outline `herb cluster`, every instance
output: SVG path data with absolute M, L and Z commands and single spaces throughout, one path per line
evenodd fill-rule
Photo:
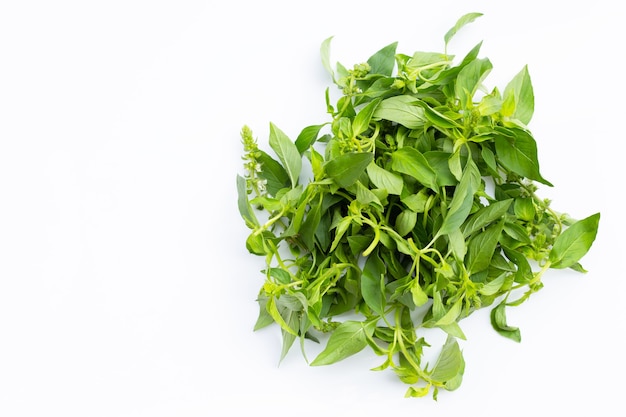
M 579 261 L 590 248 L 597 234 L 599 212 L 579 221 L 554 211 L 547 200 L 537 196 L 538 184 L 553 185 L 540 174 L 536 142 L 528 126 L 534 111 L 534 93 L 526 66 L 501 90 L 484 90 L 483 82 L 493 66 L 488 58 L 479 58 L 480 42 L 459 61 L 446 52 L 450 39 L 465 25 L 481 15 L 472 13 L 463 16 L 444 36 L 444 53 L 416 52 L 410 56 L 396 52 L 397 42 L 382 48 L 366 61 L 349 69 L 340 64 L 330 65 L 330 37 L 321 44 L 322 63 L 343 93 L 333 106 L 326 89 L 326 105 L 331 121 L 305 127 L 294 142 L 271 122 L 268 141 L 274 156 L 260 149 L 249 127 L 241 129 L 246 175 L 237 177 L 239 211 L 251 233 L 245 243 L 250 253 L 265 257 L 265 281 L 258 296 L 260 311 L 255 330 L 277 322 L 283 334 L 282 359 L 298 339 L 306 358 L 304 339 L 317 341 L 320 334 L 329 333 L 327 344 L 310 365 L 331 365 L 368 347 L 383 359 L 377 370 L 391 369 L 408 385 L 407 396 L 418 397 L 431 393 L 436 400 L 438 389 L 453 390 L 461 385 L 465 364 L 458 341 L 466 339 L 459 322 L 477 310 L 491 305 L 491 325 L 501 335 L 520 342 L 520 330 L 507 324 L 505 308 L 518 305 L 542 288 L 542 275 L 550 268 L 570 268 L 585 273 Z M 424 349 L 429 346 L 423 329 L 439 329 L 448 335 L 434 364 L 424 363 Z

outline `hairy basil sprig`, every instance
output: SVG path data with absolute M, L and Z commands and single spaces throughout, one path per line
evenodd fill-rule
M 505 307 L 517 306 L 542 287 L 542 275 L 550 268 L 570 268 L 585 273 L 579 261 L 589 250 L 596 236 L 600 213 L 576 221 L 551 209 L 548 200 L 537 197 L 537 183 L 553 186 L 540 172 L 536 142 L 528 126 L 534 111 L 534 92 L 526 66 L 502 90 L 485 91 L 483 82 L 493 66 L 487 58 L 479 58 L 480 42 L 459 61 L 447 53 L 448 42 L 463 26 L 481 15 L 477 13 L 465 14 L 444 37 L 444 53 L 416 52 L 410 56 L 396 52 L 397 43 L 390 44 L 353 68 L 330 64 L 330 37 L 321 44 L 322 63 L 343 93 L 333 106 L 327 89 L 326 104 L 331 121 L 305 127 L 294 142 L 271 122 L 268 142 L 275 156 L 260 150 L 249 127 L 242 128 L 246 174 L 237 178 L 239 211 L 251 232 L 245 244 L 250 253 L 265 257 L 265 280 L 258 297 L 260 312 L 255 330 L 274 323 L 279 324 L 283 338 L 281 361 L 298 338 L 304 354 L 304 339 L 317 340 L 322 333 L 329 333 L 326 346 L 310 365 L 330 365 L 369 347 L 384 359 L 377 370 L 391 369 L 409 386 L 406 396 L 420 397 L 431 392 L 435 400 L 439 389 L 453 390 L 459 387 L 466 366 L 457 340 L 466 338 L 458 322 L 478 309 L 491 306 L 491 325 L 503 336 L 520 342 L 520 330 L 507 324 Z M 448 336 L 434 365 L 424 364 L 425 329 L 440 329 Z M 311 170 L 303 172 L 305 157 Z

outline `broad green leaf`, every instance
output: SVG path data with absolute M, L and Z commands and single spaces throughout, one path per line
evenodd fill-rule
M 479 17 L 482 16 L 482 13 L 477 13 L 468 13 L 459 18 L 453 27 L 448 30 L 444 36 L 445 47 L 447 48 L 447 46 L 450 41 L 461 28 L 468 24 L 472 22 Z
M 534 93 L 527 65 L 521 70 L 507 85 L 503 93 L 504 100 L 512 100 L 514 103 L 513 113 L 505 115 L 519 120 L 526 125 L 530 122 L 534 112 Z
M 366 169 L 368 165 L 372 162 L 374 155 L 368 152 L 351 152 L 339 156 L 326 162 L 324 166 L 324 169 L 327 175 L 335 181 L 340 186 L 344 188 L 348 187 L 355 183 L 359 177 Z
M 339 325 L 333 332 L 330 337 L 324 350 L 311 362 L 311 366 L 319 366 L 332 364 L 342 360 L 359 352 L 367 346 L 367 338 L 371 336 L 375 328 L 375 322 L 361 322 L 348 320 Z
M 427 120 L 424 114 L 424 110 L 420 105 L 416 104 L 417 99 L 409 95 L 398 95 L 382 100 L 372 116 L 376 120 L 387 120 L 398 123 L 410 129 L 420 129 L 424 127 Z
M 454 337 L 448 336 L 446 341 L 435 364 L 430 377 L 434 381 L 443 384 L 456 379 L 463 375 L 465 365 L 462 353 L 457 341 Z
M 461 108 L 466 109 L 471 109 L 473 106 L 473 97 L 483 81 L 492 69 L 492 63 L 486 58 L 481 59 L 476 59 L 468 64 L 458 74 L 455 86 L 455 93 L 459 100 Z
M 295 142 L 296 147 L 301 155 L 306 151 L 314 144 L 318 137 L 320 131 L 326 124 L 321 124 L 319 125 L 313 125 L 305 127 L 298 136 Z
M 508 200 L 496 201 L 480 209 L 475 213 L 471 215 L 463 225 L 461 229 L 465 237 L 469 236 L 473 233 L 485 227 L 491 223 L 502 218 L 505 214 L 513 201 L 513 199 L 506 199 Z
M 250 229 L 254 229 L 255 227 L 259 226 L 259 223 L 248 200 L 247 187 L 245 178 L 239 175 L 237 175 L 238 208 L 241 216 L 245 222 L 245 223 Z
M 557 269 L 567 268 L 576 264 L 589 250 L 596 237 L 600 218 L 600 213 L 596 213 L 582 220 L 575 222 L 561 233 L 556 239 L 549 255 L 550 267 Z
M 541 176 L 539 168 L 539 162 L 537 156 L 537 146 L 533 137 L 527 132 L 523 130 L 515 128 L 506 129 L 500 128 L 495 138 L 495 145 L 497 157 L 506 168 L 528 179 L 535 180 L 549 186 L 553 185 Z
M 394 171 L 411 176 L 417 180 L 422 184 L 436 191 L 438 190 L 437 179 L 436 173 L 427 160 L 417 149 L 410 147 L 404 147 L 399 149 L 391 154 L 391 167 Z
M 512 327 L 507 324 L 505 307 L 506 309 L 506 300 L 503 300 L 499 305 L 492 309 L 490 315 L 492 327 L 501 335 L 517 342 L 521 342 L 521 334 L 519 328 L 515 327 Z
M 488 268 L 494 253 L 504 226 L 504 221 L 500 221 L 497 223 L 493 224 L 485 229 L 484 231 L 473 236 L 472 237 L 467 245 L 467 256 L 465 260 L 466 269 L 471 273 L 476 273 Z
M 436 173 L 437 183 L 440 187 L 445 186 L 454 186 L 458 184 L 458 181 L 451 171 L 449 161 L 453 154 L 442 151 L 429 151 L 422 154 Z M 459 157 L 459 164 L 461 162 Z
M 404 182 L 401 176 L 386 170 L 372 161 L 367 167 L 367 171 L 369 178 L 374 185 L 378 188 L 386 190 L 389 194 L 400 195 L 402 192 Z
M 367 60 L 367 62 L 370 66 L 370 74 L 381 74 L 387 76 L 391 76 L 395 65 L 395 55 L 398 42 L 393 43 L 388 45 L 378 51 Z
M 456 188 L 451 202 L 442 224 L 436 235 L 439 236 L 447 234 L 459 228 L 467 218 L 473 205 L 474 195 L 480 184 L 481 178 L 478 169 L 472 159 L 468 159 L 467 163 L 460 182 Z
M 288 137 L 288 136 L 272 123 L 270 123 L 270 127 L 269 144 L 279 158 L 288 174 L 291 182 L 292 188 L 297 185 L 302 166 L 302 157 L 295 144 Z
M 386 273 L 386 269 L 385 265 L 379 257 L 377 252 L 373 252 L 367 259 L 363 268 L 361 279 L 361 293 L 365 302 L 373 311 L 379 315 L 384 315 L 384 310 L 386 302 L 386 298 L 384 292 L 384 278 Z
M 261 165 L 261 170 L 259 173 L 259 177 L 267 181 L 266 187 L 267 191 L 270 195 L 275 196 L 278 192 L 280 190 L 290 185 L 290 178 L 287 172 L 281 164 L 264 151 L 258 149 L 257 160 Z

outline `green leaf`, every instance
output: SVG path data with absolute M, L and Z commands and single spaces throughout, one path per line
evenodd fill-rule
M 481 59 L 476 59 L 464 67 L 458 74 L 455 86 L 455 93 L 459 100 L 461 108 L 466 109 L 471 109 L 473 106 L 473 97 L 483 81 L 492 69 L 492 65 L 488 58 Z
M 460 182 L 456 188 L 448 210 L 441 226 L 436 235 L 437 236 L 445 235 L 459 228 L 467 218 L 473 205 L 474 195 L 480 184 L 481 179 L 479 171 L 472 159 L 468 159 L 467 163 Z
M 463 375 L 465 364 L 462 353 L 457 341 L 454 337 L 448 336 L 445 343 L 435 364 L 432 372 L 429 378 L 438 383 L 443 384 L 455 380 Z M 447 388 L 451 390 L 459 386 L 456 382 L 453 387 Z
M 355 117 L 352 122 L 352 135 L 355 137 L 365 132 L 368 128 L 374 112 L 380 103 L 380 99 L 375 99 L 362 108 Z
M 331 42 L 334 36 L 331 36 L 323 41 L 320 47 L 320 52 L 322 64 L 331 77 L 334 83 L 336 81 L 334 71 L 330 62 L 330 58 Z
M 383 212 L 384 208 L 380 200 L 377 195 L 368 188 L 363 185 L 360 181 L 356 181 L 356 193 L 357 201 L 364 206 L 374 206 Z
M 237 175 L 238 208 L 241 216 L 244 220 L 246 224 L 249 228 L 253 229 L 260 225 L 253 211 L 248 199 L 247 187 L 245 178 L 239 175 Z
M 270 195 L 274 196 L 283 188 L 289 187 L 290 183 L 290 179 L 288 174 L 281 164 L 264 151 L 259 150 L 256 157 L 258 162 L 261 164 L 261 170 L 259 173 L 259 177 L 267 181 L 266 187 L 267 191 Z
M 351 152 L 339 156 L 326 162 L 324 166 L 324 169 L 327 175 L 331 178 L 341 187 L 345 188 L 350 186 L 355 183 L 360 176 L 366 169 L 368 165 L 372 162 L 374 155 L 368 152 Z
M 532 197 L 527 197 L 525 198 L 519 198 L 515 200 L 514 207 L 514 212 L 517 217 L 522 220 L 528 221 L 532 221 L 534 219 L 536 212 Z
M 324 123 L 319 125 L 313 125 L 305 127 L 298 136 L 295 142 L 296 147 L 301 155 L 311 147 L 316 141 L 320 131 L 325 125 Z
M 500 304 L 491 310 L 490 316 L 492 327 L 501 335 L 517 342 L 521 342 L 521 334 L 519 328 L 515 327 L 512 327 L 507 324 L 505 307 L 506 309 L 506 300 L 503 300 Z
M 417 104 L 417 99 L 409 95 L 398 95 L 382 100 L 372 117 L 377 120 L 387 120 L 398 123 L 410 129 L 419 129 L 424 127 L 427 120 L 425 116 L 423 107 Z
M 491 223 L 502 218 L 505 214 L 512 203 L 513 199 L 506 199 L 508 200 L 496 201 L 478 210 L 476 213 L 472 214 L 463 225 L 461 229 L 465 237 L 469 236 L 473 233 L 485 227 Z
M 482 232 L 477 234 L 471 238 L 468 244 L 468 250 L 466 258 L 466 267 L 470 273 L 474 273 L 479 272 L 488 268 L 495 251 L 505 223 L 501 221 L 488 227 Z
M 535 180 L 549 186 L 553 185 L 541 176 L 539 168 L 539 164 L 537 156 L 537 146 L 533 137 L 527 132 L 523 130 L 515 128 L 506 129 L 501 128 L 496 131 L 499 133 L 495 138 L 496 155 L 503 165 L 508 169 L 528 179 Z
M 287 136 L 287 135 L 272 123 L 270 123 L 269 145 L 277 155 L 285 168 L 289 176 L 291 182 L 292 188 L 297 185 L 302 166 L 302 157 L 296 146 Z
M 375 322 L 366 322 L 352 321 L 348 320 L 339 325 L 332 333 L 324 350 L 311 362 L 311 366 L 319 366 L 332 364 L 342 360 L 359 352 L 367 346 L 367 338 L 372 336 L 375 326 Z
M 378 51 L 367 60 L 367 62 L 370 66 L 370 74 L 379 74 L 387 76 L 391 76 L 395 65 L 395 55 L 398 42 L 393 43 L 388 45 Z
M 417 213 L 410 210 L 404 210 L 400 212 L 396 218 L 395 229 L 400 236 L 405 236 L 411 232 L 416 225 L 417 217 Z
M 417 149 L 410 147 L 404 147 L 399 149 L 391 154 L 391 167 L 394 171 L 411 176 L 417 180 L 422 184 L 436 191 L 438 190 L 437 180 L 437 176 L 435 171 L 429 164 L 426 158 Z
M 381 316 L 384 315 L 384 310 L 386 302 L 384 291 L 384 279 L 386 271 L 385 265 L 375 251 L 367 259 L 363 268 L 361 279 L 361 293 L 366 304 L 376 313 Z
M 404 186 L 404 182 L 401 176 L 386 170 L 372 161 L 367 167 L 367 173 L 372 183 L 378 188 L 386 190 L 388 194 L 400 195 Z
M 534 93 L 527 65 L 508 83 L 504 91 L 503 96 L 505 101 L 510 100 L 514 103 L 513 111 L 503 115 L 516 119 L 527 125 L 530 121 L 534 112 Z
M 472 22 L 479 17 L 482 16 L 482 13 L 478 13 L 474 12 L 475 13 L 468 13 L 459 18 L 455 24 L 452 28 L 448 30 L 444 36 L 445 47 L 447 48 L 447 46 L 450 41 L 461 28 L 468 24 Z
M 577 221 L 567 228 L 557 237 L 549 254 L 550 267 L 557 269 L 567 268 L 576 264 L 589 250 L 596 237 L 600 218 L 600 213 L 596 213 L 582 220 Z

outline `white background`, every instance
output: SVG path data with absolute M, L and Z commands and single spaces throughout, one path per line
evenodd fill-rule
M 463 412 L 467 415 L 624 415 L 624 242 L 622 193 L 624 188 L 624 14 L 616 1 L 570 2 L 526 1 L 313 1 L 128 1 L 4 1 L 0 6 L 0 416 L 227 416 L 253 412 L 280 416 L 396 414 L 440 416 Z M 406 387 L 390 372 L 369 371 L 382 360 L 367 352 L 330 367 L 308 367 L 296 346 L 279 367 L 280 335 L 277 327 L 252 332 L 258 309 L 254 299 L 262 282 L 262 259 L 249 256 L 243 245 L 247 232 L 236 209 L 235 176 L 242 172 L 239 130 L 248 123 L 265 149 L 270 120 L 294 139 L 302 127 L 327 121 L 323 92 L 331 83 L 319 60 L 319 43 L 332 34 L 332 59 L 348 66 L 361 62 L 385 45 L 398 40 L 398 52 L 442 51 L 444 33 L 466 12 L 485 13 L 452 40 L 448 52 L 461 56 L 483 39 L 482 56 L 489 57 L 495 67 L 485 84 L 502 87 L 527 63 L 535 87 L 536 111 L 530 126 L 537 140 L 543 173 L 556 187 L 540 191 L 557 209 L 579 218 L 601 211 L 599 238 L 582 262 L 589 274 L 552 270 L 544 276 L 545 288 L 523 305 L 509 311 L 509 323 L 521 327 L 522 344 L 499 337 L 490 327 L 486 310 L 461 323 L 469 339 L 462 344 L 467 365 L 463 385 L 455 393 L 441 392 L 438 400 L 402 398 Z M 321 347 L 307 346 L 311 358 Z

